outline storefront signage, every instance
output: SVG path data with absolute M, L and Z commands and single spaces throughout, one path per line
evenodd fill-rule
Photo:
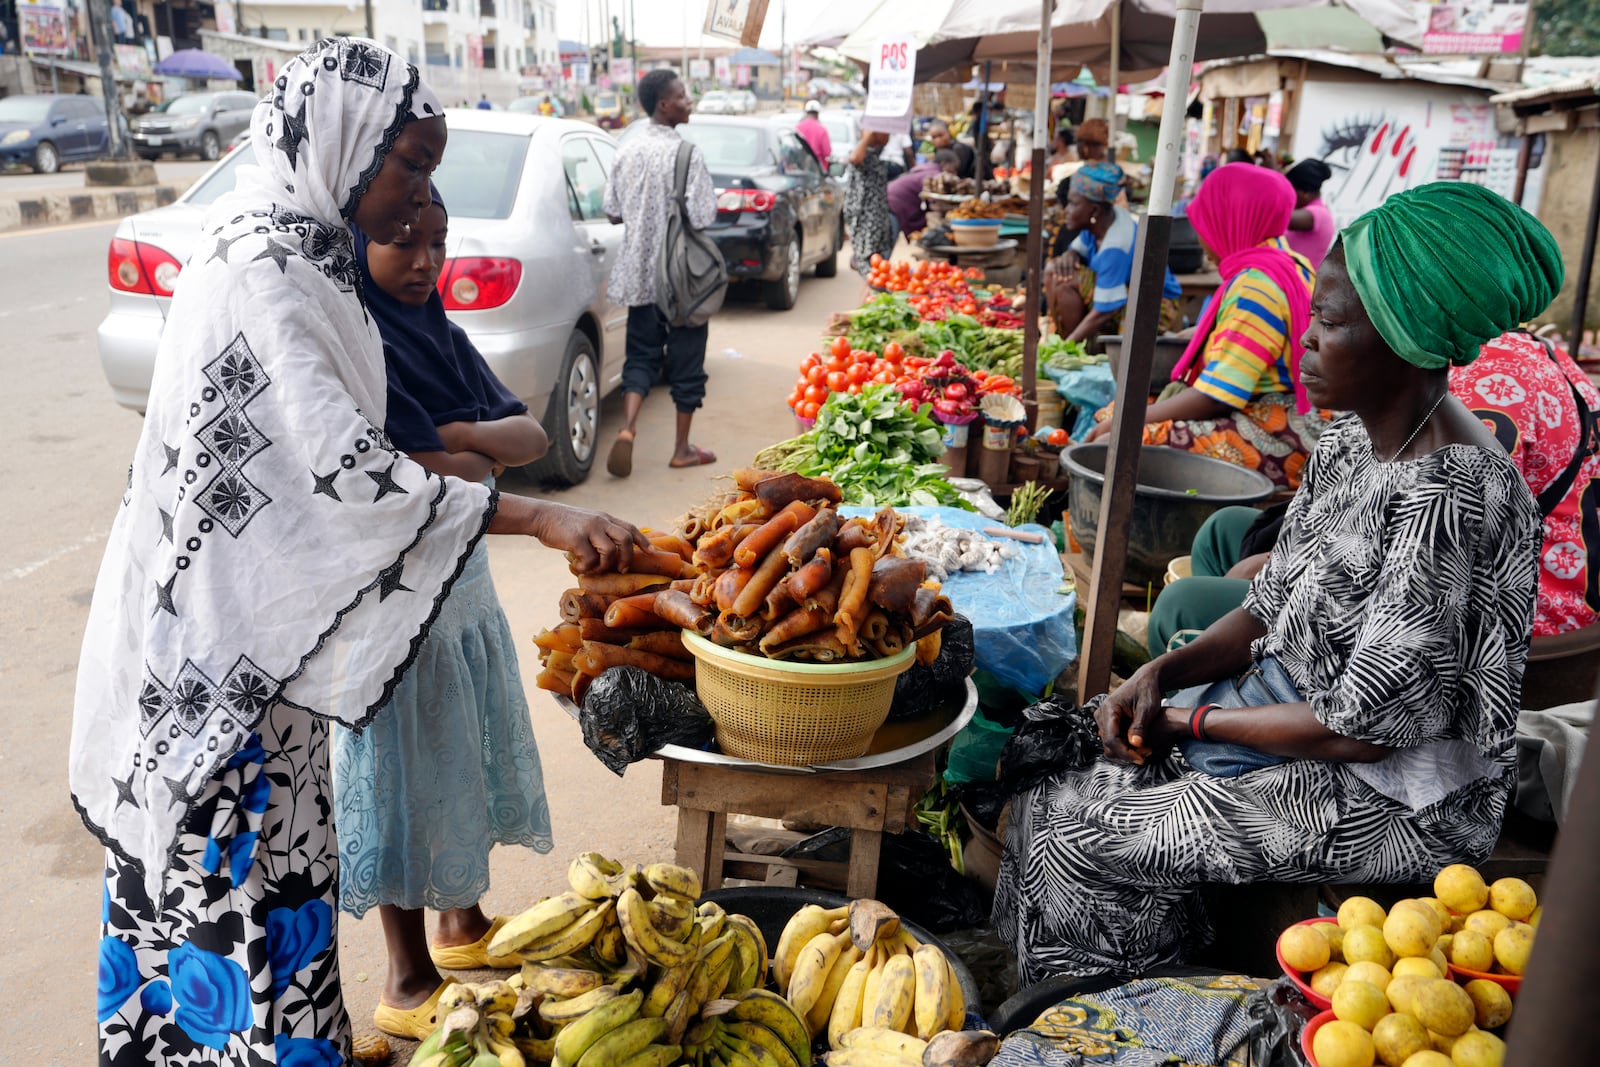
M 1425 53 L 1466 55 L 1516 53 L 1521 52 L 1529 7 L 1527 3 L 1490 2 L 1486 0 L 1420 0 L 1417 6 L 1422 27 L 1422 49 Z
M 18 24 L 24 52 L 35 55 L 69 56 L 74 53 L 73 42 L 69 34 L 65 13 L 61 6 L 22 0 L 17 7 Z
M 868 92 L 863 128 L 877 132 L 899 133 L 908 131 L 912 108 L 916 58 L 916 42 L 909 36 L 880 38 L 874 50 L 869 70 Z
M 768 6 L 768 0 L 708 0 L 706 17 L 702 32 L 709 35 L 737 41 L 749 48 L 758 45 Z

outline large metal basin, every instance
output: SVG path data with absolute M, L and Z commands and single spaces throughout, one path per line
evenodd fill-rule
M 1127 540 L 1126 582 L 1160 585 L 1171 559 L 1190 553 L 1193 539 L 1207 518 L 1222 506 L 1252 505 L 1269 497 L 1275 485 L 1264 475 L 1230 463 L 1163 446 L 1141 447 L 1136 493 L 1128 526 L 1123 532 Z M 1070 480 L 1068 502 L 1073 534 L 1090 556 L 1095 550 L 1109 444 L 1080 444 L 1064 450 L 1059 463 Z

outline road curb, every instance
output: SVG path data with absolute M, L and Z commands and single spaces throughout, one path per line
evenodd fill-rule
M 13 197 L 0 197 L 0 232 L 124 217 L 173 203 L 192 182 L 176 182 L 136 188 L 111 187 L 43 192 Z

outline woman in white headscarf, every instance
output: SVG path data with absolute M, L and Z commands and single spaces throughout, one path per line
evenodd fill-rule
M 430 201 L 429 179 L 448 137 L 439 102 L 401 58 L 368 40 L 324 40 L 286 66 L 252 119 L 253 168 L 241 168 L 238 189 L 212 206 L 200 247 L 182 274 L 162 337 L 146 420 L 96 586 L 80 664 L 71 757 L 72 796 L 86 824 L 108 848 L 97 1005 L 102 1064 L 337 1063 L 351 1051 L 337 968 L 335 843 L 329 801 L 327 721 L 359 728 L 386 703 L 482 533 L 523 533 L 573 553 L 581 567 L 626 567 L 642 534 L 605 515 L 492 492 L 484 486 L 432 474 L 392 448 L 383 431 L 387 385 L 380 338 L 363 305 L 349 226 L 354 221 L 378 244 L 405 235 Z

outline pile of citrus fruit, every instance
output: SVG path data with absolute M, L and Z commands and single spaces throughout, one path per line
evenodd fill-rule
M 1434 896 L 1398 902 L 1387 911 L 1368 897 L 1352 897 L 1341 904 L 1336 921 L 1312 920 L 1289 927 L 1280 937 L 1277 950 L 1286 970 L 1318 1005 L 1332 1008 L 1314 1021 L 1309 1050 L 1320 1067 L 1500 1067 L 1506 1049 L 1500 1031 L 1511 1018 L 1515 991 L 1528 959 L 1541 912 L 1533 888 L 1519 878 L 1503 878 L 1490 885 L 1471 866 L 1456 864 L 1441 870 L 1433 883 Z

